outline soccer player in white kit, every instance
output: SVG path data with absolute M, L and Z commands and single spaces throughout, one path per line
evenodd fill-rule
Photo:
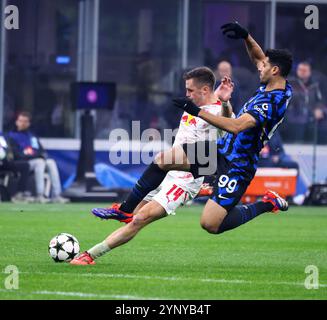
M 170 171 L 159 187 L 151 192 L 145 197 L 143 202 L 136 208 L 136 212 L 147 203 L 153 200 L 160 204 L 165 210 L 167 214 L 174 214 L 176 209 L 180 206 L 193 199 L 197 196 L 203 183 L 204 177 L 200 177 L 194 180 L 192 173 L 183 171 Z M 201 119 L 192 116 L 185 112 L 184 112 L 182 116 L 177 134 L 173 146 L 182 145 L 185 143 L 194 143 L 197 141 L 203 141 L 207 140 L 212 141 L 216 140 L 224 134 L 223 130 L 219 130 Z M 222 107 L 220 100 L 212 104 L 202 106 L 201 109 L 205 110 L 210 113 L 216 115 L 221 115 Z
M 71 264 L 78 265 L 82 265 L 95 264 L 94 260 L 112 249 L 121 245 L 129 241 L 146 225 L 154 221 L 174 213 L 178 207 L 195 198 L 200 191 L 204 178 L 202 177 L 195 179 L 191 173 L 180 171 L 170 171 L 159 187 L 148 194 L 146 198 L 140 202 L 129 216 L 116 218 L 118 220 L 127 224 L 118 229 L 111 234 L 102 242 L 96 245 L 71 261 Z M 214 92 L 215 76 L 209 68 L 201 67 L 192 70 L 184 76 L 186 87 L 186 96 L 199 105 L 204 110 L 215 115 L 219 115 L 228 117 L 232 117 L 232 109 L 229 103 L 223 105 L 219 100 L 219 96 L 223 99 L 224 95 L 229 95 L 233 89 L 233 84 L 229 78 L 223 78 L 220 85 Z M 185 112 L 182 115 L 178 132 L 173 146 L 207 140 L 212 141 L 217 140 L 217 135 L 222 136 L 224 132 L 217 129 L 200 118 L 192 116 Z M 98 213 L 107 209 L 95 208 L 92 212 L 96 209 Z

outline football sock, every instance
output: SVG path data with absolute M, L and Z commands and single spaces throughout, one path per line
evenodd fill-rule
M 272 211 L 273 207 L 274 207 L 272 203 L 260 201 L 249 205 L 245 205 L 237 206 L 232 209 L 227 214 L 223 221 L 219 227 L 217 233 L 222 233 L 240 226 L 240 225 L 244 224 L 253 219 L 259 215 L 263 213 Z
M 159 168 L 158 164 L 152 163 L 145 171 L 141 177 L 137 182 L 133 188 L 127 199 L 121 204 L 120 209 L 124 212 L 128 213 L 132 213 L 137 206 L 149 192 L 155 189 L 159 186 L 166 176 L 167 172 Z
M 111 250 L 108 245 L 107 245 L 105 241 L 102 242 L 96 245 L 87 251 L 93 259 L 96 259 L 100 257 L 106 253 Z

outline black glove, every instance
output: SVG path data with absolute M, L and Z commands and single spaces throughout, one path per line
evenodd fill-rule
M 245 39 L 247 38 L 249 34 L 248 31 L 237 22 L 232 22 L 234 23 L 229 23 L 225 24 L 222 26 L 221 27 L 223 34 L 230 38 L 235 39 Z
M 199 113 L 201 109 L 193 103 L 190 99 L 182 97 L 183 98 L 174 98 L 173 101 L 174 106 L 175 106 L 182 109 L 188 113 L 194 116 L 198 116 Z

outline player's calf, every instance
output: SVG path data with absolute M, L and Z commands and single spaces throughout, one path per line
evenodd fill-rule
M 288 210 L 288 205 L 287 201 L 280 196 L 275 192 L 271 191 L 267 191 L 264 196 L 262 200 L 252 204 L 246 205 L 237 206 L 230 210 L 222 223 L 218 228 L 217 233 L 221 233 L 235 228 L 250 221 L 251 220 L 264 213 L 269 212 L 286 211 Z
M 286 211 L 288 208 L 288 202 L 275 192 L 268 190 L 262 200 L 252 204 L 235 206 L 224 214 L 224 208 L 211 200 L 208 201 L 201 219 L 201 226 L 210 233 L 214 233 L 219 234 L 236 228 L 250 221 L 263 213 L 269 212 Z

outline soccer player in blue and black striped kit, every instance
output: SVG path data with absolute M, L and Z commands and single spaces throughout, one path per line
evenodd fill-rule
M 92 210 L 93 214 L 103 219 L 115 219 L 128 223 L 123 227 L 117 230 L 102 243 L 92 249 L 91 253 L 86 252 L 76 259 L 74 264 L 94 264 L 93 260 L 108 251 L 128 241 L 147 224 L 160 218 L 148 210 L 146 214 L 142 214 L 142 209 L 133 217 L 133 211 L 146 195 L 152 190 L 157 188 L 163 180 L 169 170 L 191 171 L 194 177 L 214 173 L 208 169 L 214 161 L 215 165 L 216 180 L 213 195 L 206 203 L 200 221 L 201 226 L 210 233 L 217 234 L 236 228 L 263 213 L 268 212 L 286 211 L 288 207 L 287 202 L 273 191 L 267 191 L 262 200 L 252 204 L 237 206 L 241 198 L 255 174 L 259 157 L 259 153 L 265 143 L 269 140 L 283 120 L 290 99 L 292 95 L 292 89 L 286 79 L 292 67 L 292 55 L 286 50 L 269 49 L 264 53 L 260 47 L 244 27 L 235 22 L 222 26 L 222 31 L 228 38 L 243 39 L 250 57 L 257 67 L 259 72 L 261 85 L 252 97 L 246 102 L 238 115 L 235 119 L 215 116 L 203 111 L 188 98 L 179 98 L 173 99 L 175 106 L 182 109 L 192 115 L 198 117 L 228 133 L 213 146 L 207 141 L 175 147 L 158 155 L 154 161 L 146 170 L 122 205 L 106 209 L 96 208 Z M 233 90 L 218 98 L 222 101 L 228 101 Z M 209 160 L 209 164 L 202 161 L 206 156 Z M 165 159 L 172 160 L 169 164 Z

